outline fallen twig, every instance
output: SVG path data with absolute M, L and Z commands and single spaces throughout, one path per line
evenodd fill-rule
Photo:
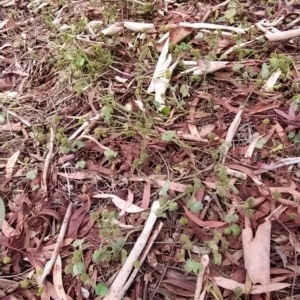
M 153 244 L 157 237 L 159 233 L 162 228 L 163 224 L 161 221 L 158 227 L 153 234 L 149 242 L 148 243 L 146 250 L 145 250 L 143 255 L 139 261 L 141 265 L 143 263 L 152 247 Z M 119 296 L 121 300 L 132 283 L 136 275 L 139 270 L 139 268 L 135 268 L 124 286 L 121 290 L 119 294 Z
M 48 148 L 48 152 L 46 157 L 44 166 L 41 181 L 41 187 L 43 191 L 47 192 L 47 180 L 49 167 L 51 160 L 53 151 L 54 141 L 54 132 L 53 128 L 50 128 L 50 138 Z
M 222 158 L 222 164 L 224 164 L 226 159 L 226 156 L 231 145 L 232 140 L 235 135 L 241 121 L 241 115 L 243 111 L 243 108 L 241 108 L 236 115 L 228 130 L 225 140 L 224 145 L 224 150 L 222 153 L 223 157 Z
M 300 36 L 300 28 L 297 29 L 295 29 L 286 31 L 271 33 L 269 33 L 265 34 L 265 37 L 270 41 L 278 41 L 287 40 Z
M 196 289 L 194 297 L 194 300 L 200 300 L 204 299 L 204 297 L 206 290 L 205 288 L 202 288 L 203 280 L 204 275 L 209 262 L 209 258 L 208 255 L 203 255 L 201 259 L 202 266 L 202 270 L 200 270 L 197 281 L 196 285 Z M 202 290 L 202 294 L 201 292 Z
M 137 240 L 131 252 L 112 285 L 111 286 L 108 293 L 104 298 L 104 300 L 121 300 L 123 297 L 122 292 L 123 294 L 125 290 L 127 285 L 127 281 L 133 268 L 134 264 L 138 259 L 146 244 L 148 240 L 152 230 L 157 218 L 156 214 L 156 210 L 160 207 L 159 201 L 154 201 L 151 208 L 151 211 L 147 220 L 144 228 L 141 234 Z
M 39 281 L 39 283 L 40 287 L 43 283 L 47 275 L 50 274 L 51 271 L 58 255 L 61 245 L 63 242 L 64 238 L 68 225 L 71 216 L 72 208 L 72 203 L 70 202 L 67 209 L 59 234 L 57 240 L 51 259 L 47 262 L 44 269 Z

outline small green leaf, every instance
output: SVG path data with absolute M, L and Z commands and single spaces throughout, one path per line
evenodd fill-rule
M 2 223 L 5 217 L 5 206 L 2 198 L 0 196 L 0 231 L 2 227 Z
M 224 234 L 229 235 L 230 235 L 232 231 L 231 228 L 232 227 L 229 227 L 224 230 Z
M 5 118 L 4 115 L 0 114 L 0 124 L 4 123 L 5 122 Z
M 77 82 L 73 85 L 73 92 L 74 90 L 77 94 L 81 94 L 83 92 L 84 86 L 83 82 L 79 81 Z
M 111 106 L 105 105 L 101 110 L 101 114 L 104 115 L 111 115 L 113 112 L 113 108 Z
M 85 271 L 85 267 L 84 263 L 80 261 L 80 262 L 75 263 L 73 266 L 73 274 L 76 276 L 81 274 Z
M 178 138 L 178 137 L 175 131 L 166 131 L 166 132 L 162 134 L 162 140 L 166 142 L 170 142 L 173 138 Z
M 295 131 L 291 131 L 288 135 L 289 140 L 290 139 L 293 139 L 294 138 L 296 134 L 295 135 Z
M 293 141 L 295 144 L 300 143 L 300 134 L 298 134 L 294 137 Z
M 184 267 L 184 268 L 187 272 L 192 273 L 192 272 L 196 274 L 198 274 L 201 269 L 202 269 L 202 264 L 194 260 L 190 259 L 188 259 L 185 264 Z
M 228 9 L 225 13 L 225 17 L 226 19 L 230 19 L 234 17 L 235 16 L 237 11 L 236 10 L 235 8 L 230 8 L 232 9 Z
M 236 72 L 243 68 L 244 66 L 244 65 L 240 63 L 238 63 L 234 64 L 234 66 L 232 68 L 233 71 Z
M 106 283 L 98 283 L 95 288 L 95 292 L 97 296 L 104 297 L 106 294 L 107 296 L 108 291 L 108 287 L 104 284 Z
M 111 252 L 110 252 L 105 249 L 98 249 L 100 250 L 95 250 L 92 256 L 92 260 L 94 263 L 105 262 L 110 262 L 111 258 Z
M 272 68 L 273 69 L 278 68 L 279 64 L 279 62 L 277 58 L 276 57 L 272 57 L 270 60 L 270 65 Z
M 122 237 L 120 237 L 117 241 L 112 243 L 112 249 L 114 253 L 119 252 L 121 250 L 125 243 L 125 239 Z
M 28 171 L 26 175 L 26 177 L 28 180 L 32 180 L 36 179 L 37 175 L 35 171 L 31 170 L 32 171 Z
M 40 187 L 40 186 L 38 183 L 37 185 L 33 185 L 32 187 L 32 191 L 35 191 L 39 189 Z
M 75 240 L 72 244 L 72 245 L 74 248 L 78 247 L 82 245 L 84 241 L 84 239 L 79 239 Z
M 170 107 L 169 106 L 165 106 L 161 111 L 161 112 L 164 116 L 168 116 L 170 113 Z
M 76 169 L 84 169 L 86 166 L 86 162 L 84 161 L 80 161 L 76 163 L 75 168 Z
M 225 222 L 229 223 L 233 223 L 237 222 L 239 218 L 237 214 L 227 214 L 225 217 Z
M 74 146 L 75 146 L 79 149 L 84 147 L 85 145 L 86 144 L 82 141 L 80 140 L 76 140 L 78 141 L 75 141 Z
M 240 236 L 241 231 L 240 227 L 238 226 L 240 225 L 238 225 L 234 223 L 235 224 L 230 225 L 232 226 L 230 227 L 233 234 L 233 235 L 237 237 L 239 234 Z
M 121 263 L 123 266 L 126 261 L 128 256 L 126 249 L 125 251 L 125 249 L 121 249 Z
M 178 206 L 177 202 L 173 202 L 173 201 L 169 203 L 168 206 L 168 210 L 171 212 L 176 211 L 178 208 Z
M 66 146 L 62 145 L 60 147 L 60 151 L 62 154 L 66 154 L 70 152 L 70 148 Z
M 272 149 L 271 148 L 270 153 L 273 153 L 279 151 L 283 149 L 283 144 L 281 143 L 279 144 Z
M 75 64 L 77 68 L 81 68 L 84 64 L 85 62 L 85 58 L 83 57 L 77 57 L 75 60 Z
M 214 263 L 217 265 L 221 265 L 222 263 L 222 255 L 217 251 L 213 251 L 213 255 Z
M 106 149 L 108 150 L 105 150 L 104 154 L 106 158 L 110 160 L 110 159 L 115 158 L 117 157 L 118 153 L 110 149 Z
M 259 139 L 256 145 L 257 150 L 258 149 L 262 149 L 267 141 L 266 138 L 263 138 Z
M 262 66 L 261 75 L 262 79 L 266 79 L 269 78 L 269 68 L 267 64 L 265 63 L 264 62 Z
M 161 190 L 159 192 L 159 196 L 165 196 L 167 193 L 170 187 L 170 181 L 166 181 L 163 186 Z
M 187 205 L 187 206 L 191 211 L 196 213 L 200 212 L 203 208 L 203 206 L 202 202 L 190 201 L 189 201 Z
M 183 98 L 189 96 L 190 96 L 189 89 L 191 88 L 186 84 L 182 84 L 180 88 L 180 92 Z
M 202 40 L 204 38 L 204 34 L 201 32 L 197 33 L 197 35 L 195 37 L 196 40 Z

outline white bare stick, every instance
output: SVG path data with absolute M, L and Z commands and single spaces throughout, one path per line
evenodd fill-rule
M 105 150 L 109 149 L 109 148 L 103 145 L 97 141 L 94 137 L 87 135 L 83 135 L 85 134 L 81 135 L 78 139 L 85 138 L 91 140 L 97 144 L 101 149 Z
M 161 221 L 158 227 L 153 234 L 144 253 L 139 262 L 142 264 L 146 258 L 151 248 L 159 233 L 162 228 L 163 224 Z M 123 288 L 120 291 L 118 300 L 124 299 L 123 298 L 124 296 L 127 291 L 132 283 L 136 275 L 139 270 L 139 268 L 135 268 L 132 273 L 130 277 L 127 281 Z
M 232 140 L 235 135 L 241 121 L 241 115 L 243 111 L 243 108 L 241 108 L 236 115 L 228 130 L 225 140 L 224 147 L 224 152 L 221 154 L 223 155 L 222 164 L 224 164 L 226 159 L 226 156 L 230 147 L 232 147 L 228 144 L 231 144 Z
M 180 21 L 179 26 L 191 28 L 198 29 L 217 29 L 233 31 L 237 33 L 245 33 L 246 31 L 246 30 L 241 28 L 229 26 L 212 24 L 210 23 L 193 23 L 181 22 Z
M 43 191 L 47 192 L 47 180 L 49 167 L 51 160 L 53 151 L 54 141 L 54 133 L 53 128 L 50 128 L 50 138 L 48 148 L 48 152 L 45 161 L 42 175 L 41 182 L 41 187 Z
M 85 121 L 81 126 L 81 127 L 76 130 L 69 139 L 70 141 L 74 140 L 77 136 L 89 126 L 89 122 L 87 121 Z
M 279 32 L 272 33 L 268 33 L 264 36 L 270 41 L 278 41 L 287 40 L 300 36 L 300 28 L 292 30 L 291 30 Z
M 40 287 L 43 283 L 47 275 L 50 274 L 51 271 L 55 262 L 60 249 L 61 245 L 63 242 L 68 225 L 71 216 L 72 208 L 72 203 L 70 202 L 67 209 L 59 234 L 57 240 L 51 259 L 47 262 L 44 269 L 39 281 L 39 283 Z
M 156 213 L 160 206 L 159 201 L 154 201 L 151 208 L 151 211 L 147 220 L 144 228 L 141 234 L 137 240 L 132 250 L 125 263 L 122 267 L 120 271 L 115 280 L 111 286 L 107 294 L 104 298 L 104 300 L 117 300 L 121 299 L 120 296 L 120 292 L 124 287 L 132 271 L 134 264 L 138 259 L 146 244 L 148 240 L 152 230 L 157 218 Z
M 194 296 L 194 300 L 199 300 L 201 295 L 201 291 L 206 289 L 204 289 L 202 288 L 203 280 L 204 275 L 209 262 L 209 256 L 207 255 L 203 255 L 201 259 L 202 266 L 202 270 L 199 272 L 197 281 L 196 286 L 196 290 Z

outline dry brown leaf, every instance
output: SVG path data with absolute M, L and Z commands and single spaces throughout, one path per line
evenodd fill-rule
M 94 178 L 94 177 L 100 180 L 103 179 L 98 175 L 94 173 L 96 172 L 86 171 L 78 171 L 76 172 L 70 173 L 58 172 L 57 175 L 61 176 L 70 180 L 81 180 Z
M 172 190 L 179 192 L 184 192 L 186 188 L 186 185 L 184 184 L 174 182 L 170 182 L 170 184 L 169 189 Z M 159 186 L 163 187 L 166 183 L 167 182 L 166 180 L 162 180 L 153 178 L 153 182 L 154 180 Z
M 259 285 L 253 285 L 250 294 L 261 294 L 283 289 L 288 287 L 292 285 L 285 283 L 269 283 L 271 284 Z M 234 290 L 238 287 L 242 289 L 244 293 L 245 291 L 245 285 L 237 282 L 233 280 L 221 277 L 214 277 L 215 283 L 219 286 L 230 290 Z
M 297 253 L 300 253 L 300 243 L 295 236 L 291 233 L 289 235 L 289 240 L 291 244 Z
M 6 220 L 2 220 L 2 229 L 1 227 L 2 233 L 3 233 L 5 237 L 9 238 L 13 236 L 18 235 L 19 233 L 16 229 L 12 228 Z
M 146 184 L 145 182 L 144 187 L 143 196 L 141 204 L 141 208 L 146 209 L 148 209 L 150 204 L 151 188 L 150 180 L 146 179 Z
M 179 26 L 175 27 L 170 30 L 168 35 L 169 37 L 169 43 L 172 44 L 176 44 L 193 32 L 193 30 L 194 29 L 185 27 Z M 166 38 L 162 41 L 161 42 L 156 44 L 156 47 L 158 51 L 161 51 L 167 39 L 167 35 Z
M 97 194 L 99 195 L 94 195 L 93 198 L 99 198 L 97 199 L 106 198 L 112 198 L 112 202 L 120 209 L 128 213 L 137 213 L 145 211 L 146 209 L 141 208 L 133 204 L 131 204 L 117 196 L 112 194 Z
M 300 274 L 300 266 L 298 265 L 287 265 L 287 268 L 293 271 L 298 274 Z
M 21 122 L 17 123 L 11 123 L 0 125 L 0 131 L 12 131 L 17 132 L 22 130 L 22 126 Z
M 226 225 L 227 224 L 226 222 L 212 221 L 204 221 L 200 219 L 189 211 L 184 205 L 183 209 L 184 208 L 185 213 L 189 219 L 201 227 L 210 228 L 218 228 Z
M 270 284 L 270 252 L 271 230 L 271 223 L 268 219 L 264 224 L 259 225 L 256 232 L 256 236 L 253 239 L 253 233 L 251 228 L 247 228 L 243 229 L 242 234 L 242 238 L 244 254 L 245 267 L 253 284 L 259 283 L 264 284 Z
M 20 154 L 20 150 L 16 151 L 8 160 L 6 166 L 6 179 L 10 179 L 12 175 L 13 171 L 13 169 L 15 165 Z
M 212 125 L 207 125 L 203 127 L 199 133 L 200 137 L 204 137 L 211 133 L 214 130 L 215 126 L 215 125 L 210 124 Z

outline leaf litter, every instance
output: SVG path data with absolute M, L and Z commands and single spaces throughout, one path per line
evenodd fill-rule
M 0 139 L 0 225 L 0 297 L 4 299 L 58 299 L 120 299 L 124 296 L 136 299 L 188 299 L 256 299 L 254 295 L 265 294 L 265 298 L 292 299 L 300 295 L 299 270 L 300 181 L 299 70 L 299 26 L 297 1 L 260 1 L 160 1 L 151 3 L 134 0 L 119 2 L 110 1 L 66 2 L 57 0 L 50 2 L 0 1 L 0 70 L 1 128 Z

